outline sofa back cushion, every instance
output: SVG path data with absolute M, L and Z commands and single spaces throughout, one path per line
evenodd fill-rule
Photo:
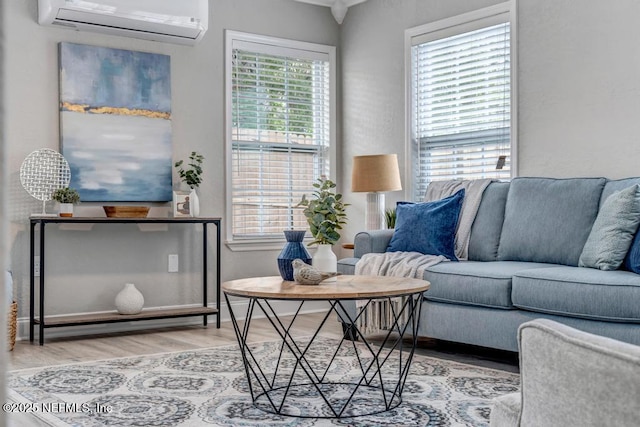
M 577 266 L 579 258 L 597 215 L 602 192 L 606 182 L 605 178 L 583 178 L 563 179 L 541 178 L 514 178 L 511 183 L 505 209 L 505 217 L 498 252 L 498 260 L 526 261 L 550 263 Z
M 628 178 L 616 180 L 607 180 L 602 193 L 599 204 L 601 208 L 606 199 L 610 196 L 615 192 L 620 191 L 640 183 L 640 177 L 634 177 L 632 178 Z
M 498 256 L 498 251 L 502 226 L 504 220 L 505 208 L 510 182 L 492 182 L 485 190 L 477 213 L 471 229 L 468 253 L 468 259 L 472 261 L 496 261 Z
M 629 251 L 626 256 L 623 264 L 623 268 L 638 274 L 640 274 L 640 234 L 636 233 L 635 237 L 634 237 Z M 640 177 L 631 177 L 633 178 L 628 178 L 616 180 L 610 180 L 606 183 L 601 197 L 600 204 L 601 208 L 606 199 L 612 194 L 617 191 L 619 191 L 640 183 Z

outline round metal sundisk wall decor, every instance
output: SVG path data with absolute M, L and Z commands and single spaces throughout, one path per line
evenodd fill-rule
M 68 187 L 71 175 L 69 164 L 61 154 L 54 150 L 44 148 L 31 152 L 24 160 L 20 169 L 20 180 L 23 187 L 32 197 L 42 202 L 42 213 L 35 215 L 46 216 L 46 202 L 52 199 L 52 195 L 54 191 L 61 188 Z

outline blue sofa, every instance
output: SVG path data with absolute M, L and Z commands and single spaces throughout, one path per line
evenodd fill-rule
M 599 211 L 606 198 L 615 192 L 640 183 L 640 178 L 613 180 L 602 178 L 553 179 L 549 178 L 516 178 L 509 182 L 492 182 L 485 191 L 471 231 L 468 261 L 444 262 L 428 268 L 423 275 L 432 285 L 424 295 L 419 336 L 518 352 L 517 331 L 522 323 L 538 318 L 550 319 L 584 331 L 640 345 L 640 275 L 630 271 L 620 270 L 607 271 L 578 266 L 578 261 Z M 358 233 L 355 238 L 354 257 L 338 261 L 338 271 L 344 274 L 354 274 L 356 262 L 367 252 L 385 252 L 394 230 L 378 230 Z

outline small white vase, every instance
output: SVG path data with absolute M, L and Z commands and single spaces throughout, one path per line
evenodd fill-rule
M 123 289 L 118 293 L 115 299 L 115 303 L 118 313 L 123 314 L 137 314 L 141 312 L 144 304 L 144 296 L 137 289 L 133 283 L 127 283 Z
M 200 213 L 200 207 L 199 198 L 196 189 L 191 189 L 190 195 L 191 211 L 191 216 L 196 217 L 198 217 Z
M 333 246 L 329 244 L 319 244 L 315 253 L 312 257 L 312 266 L 321 271 L 322 272 L 337 272 L 337 258 L 332 249 Z M 334 277 L 327 279 L 323 282 L 332 282 L 336 281 L 336 277 Z
M 59 203 L 59 216 L 62 217 L 73 217 L 73 204 L 71 203 Z

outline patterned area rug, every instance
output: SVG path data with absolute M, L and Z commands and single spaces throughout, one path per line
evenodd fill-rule
M 395 409 L 376 415 L 338 419 L 298 418 L 274 415 L 260 410 L 252 403 L 240 352 L 237 346 L 226 346 L 184 352 L 168 353 L 14 371 L 8 373 L 9 398 L 16 404 L 11 410 L 30 413 L 49 425 L 93 427 L 102 426 L 370 426 L 488 426 L 492 398 L 518 390 L 520 377 L 516 374 L 417 355 L 413 360 L 402 396 L 404 401 Z M 345 346 L 338 353 L 335 363 L 328 374 L 334 380 L 341 381 L 357 374 L 359 369 L 353 346 Z M 279 342 L 251 343 L 253 353 L 268 371 L 270 364 L 276 364 Z M 326 349 L 336 347 L 338 341 L 327 338 L 318 338 L 315 353 L 308 356 L 320 360 L 327 358 Z M 295 408 L 302 415 L 310 408 Z M 367 405 L 366 398 L 356 404 Z

